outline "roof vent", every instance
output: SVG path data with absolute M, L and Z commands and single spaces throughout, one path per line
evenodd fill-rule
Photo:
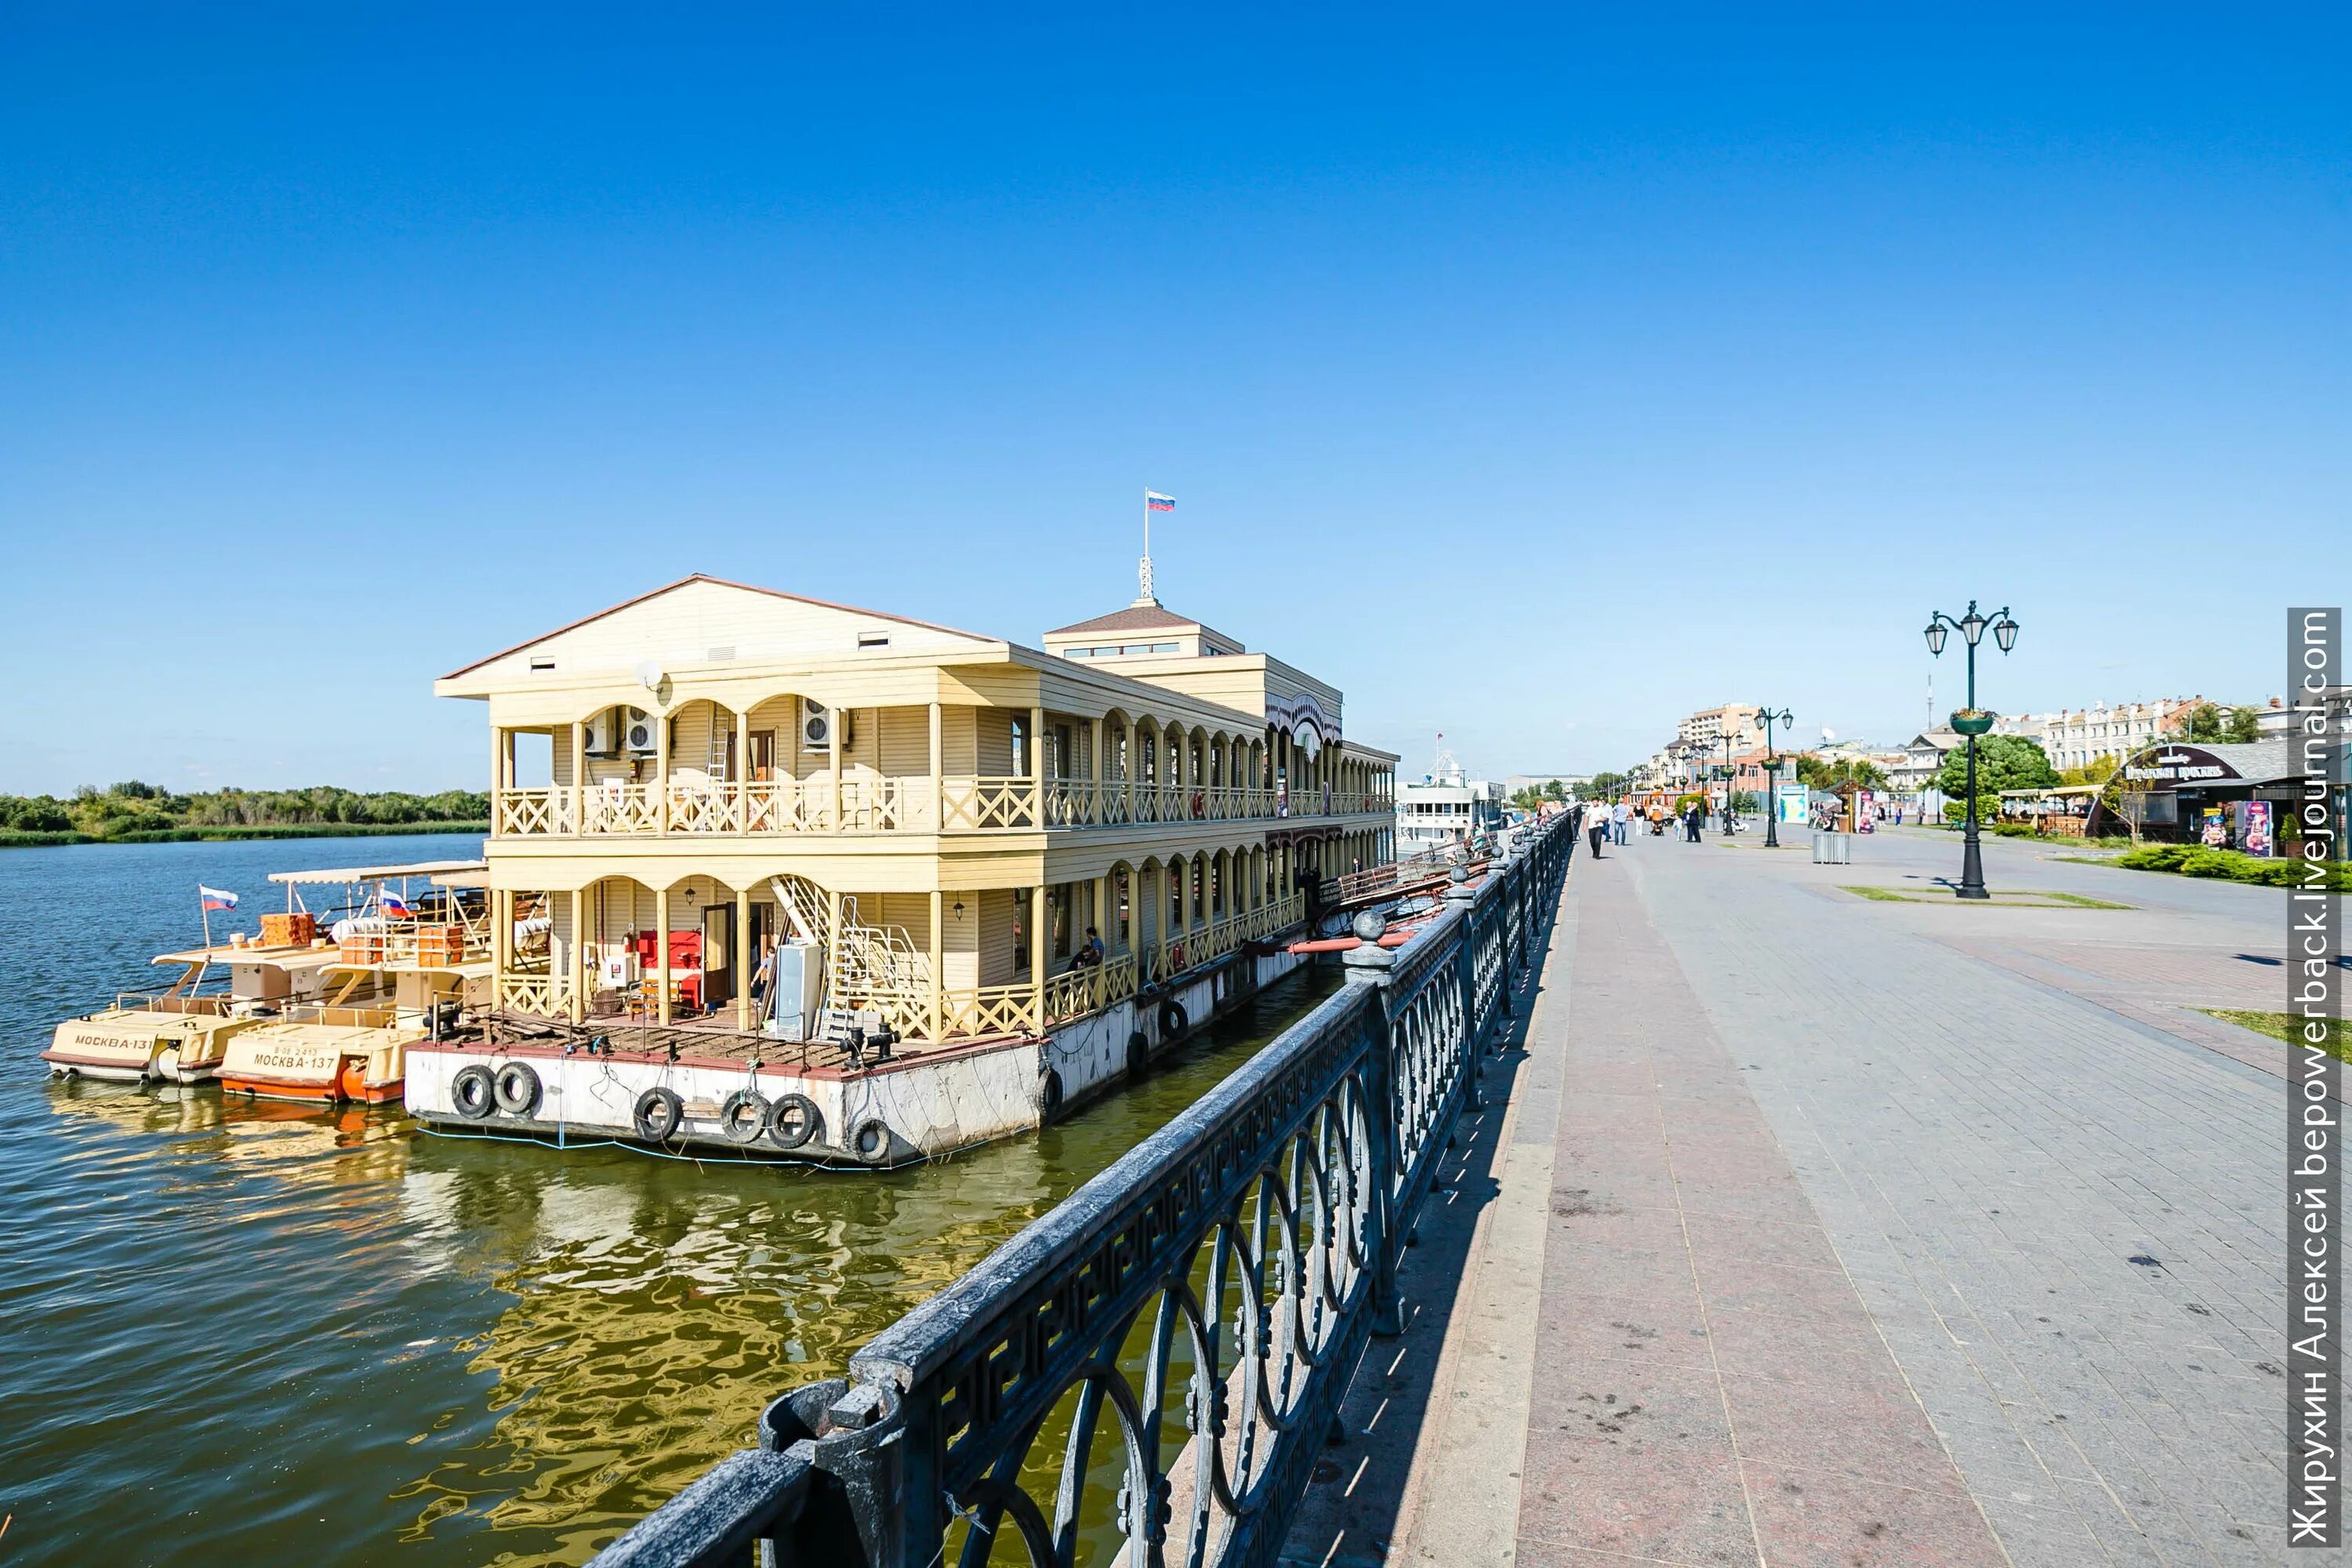
M 857 637 L 857 646 L 860 649 L 884 647 L 889 645 L 889 635 L 885 632 L 860 632 Z
M 709 662 L 724 662 L 733 660 L 736 657 L 737 650 L 733 646 L 710 647 L 707 651 L 707 658 Z
M 530 669 L 534 672 L 552 671 L 555 668 L 555 660 L 551 657 L 535 657 L 530 660 Z

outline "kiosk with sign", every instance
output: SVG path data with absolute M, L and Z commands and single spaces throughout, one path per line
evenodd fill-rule
M 2143 837 L 2163 841 L 2195 843 L 2242 849 L 2250 854 L 2276 855 L 2283 851 L 2273 828 L 2294 802 L 2297 776 L 2291 772 L 2287 743 L 2284 739 L 2245 743 L 2168 743 L 2149 747 L 2126 760 L 2119 771 L 2121 795 L 2112 814 L 2105 801 L 2094 806 L 2088 830 L 2094 836 L 2123 827 L 2116 815 L 2138 826 Z

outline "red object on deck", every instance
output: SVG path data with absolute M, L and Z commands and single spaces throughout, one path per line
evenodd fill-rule
M 679 1003 L 690 1013 L 701 1012 L 703 932 L 697 929 L 673 930 L 668 933 L 671 977 Z M 655 931 L 635 932 L 632 938 L 644 980 L 650 983 L 657 976 L 657 953 Z

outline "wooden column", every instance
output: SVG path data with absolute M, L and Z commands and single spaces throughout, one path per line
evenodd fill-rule
M 845 711 L 838 707 L 827 704 L 828 765 L 832 797 L 833 831 L 841 832 L 847 826 L 847 814 L 844 805 L 842 792 L 843 745 Z
M 667 835 L 669 826 L 670 744 L 671 726 L 667 713 L 655 712 L 652 717 L 656 737 L 656 771 L 657 833 Z M 662 1002 L 666 1011 L 667 1000 L 666 994 Z
M 1106 728 L 1102 717 L 1094 717 L 1088 721 L 1088 776 L 1092 784 L 1096 821 L 1108 821 L 1110 816 L 1105 797 L 1103 746 Z
M 735 744 L 731 783 L 740 784 L 749 782 L 751 771 L 749 750 L 749 710 L 738 710 L 735 713 Z M 739 790 L 738 798 L 744 798 Z
M 579 832 L 583 815 L 581 804 L 584 798 L 585 773 L 585 723 L 575 722 L 570 726 L 571 821 L 573 832 Z
M 587 903 L 584 889 L 575 888 L 568 892 L 572 930 L 567 963 L 569 988 L 565 1012 L 575 1022 L 584 1022 L 585 1014 Z M 511 898 L 509 894 L 509 918 L 511 914 Z
M 1116 934 L 1110 916 L 1109 899 L 1110 875 L 1107 870 L 1094 878 L 1091 897 L 1093 905 L 1090 921 L 1103 942 L 1107 959 L 1113 948 Z
M 943 720 L 941 704 L 935 700 L 928 704 L 928 734 L 929 783 L 933 832 L 945 830 L 945 810 L 943 790 Z M 934 895 L 933 902 L 935 955 L 937 951 L 938 897 Z M 935 998 L 934 1008 L 934 1036 L 936 1039 L 937 1010 Z
M 751 984 L 755 960 L 752 951 L 751 930 L 751 901 L 749 887 L 744 887 L 736 891 L 733 924 L 733 982 L 739 1030 L 750 1031 L 755 1025 Z M 745 755 L 739 738 L 739 772 Z M 738 714 L 739 736 L 742 733 L 743 715 Z
M 1029 888 L 1029 942 L 1032 978 L 1034 1026 L 1042 1033 L 1045 1020 L 1045 999 L 1046 952 L 1045 921 L 1047 902 L 1045 887 L 1042 883 Z
M 935 1042 L 942 1037 L 943 943 L 943 892 L 935 889 L 929 894 L 929 917 L 930 967 L 928 1005 L 929 1038 Z M 938 705 L 932 704 L 934 737 L 937 733 Z M 937 749 L 933 752 L 936 768 Z
M 511 914 L 512 901 L 510 890 L 493 888 L 490 891 L 489 907 L 490 942 L 493 968 L 492 1006 L 494 1010 L 503 1006 L 502 984 L 511 967 L 512 925 Z
M 665 1026 L 672 1022 L 672 973 L 669 938 L 670 914 L 670 891 L 666 886 L 656 890 L 657 980 L 656 1021 Z
M 1033 789 L 1033 826 L 1042 829 L 1046 824 L 1045 795 L 1045 709 L 1041 706 L 1033 706 L 1029 712 L 1029 770 Z

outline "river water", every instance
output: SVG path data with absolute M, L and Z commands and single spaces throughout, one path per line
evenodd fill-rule
M 217 1091 L 50 1082 L 37 1058 L 57 1020 L 154 981 L 152 953 L 197 942 L 197 883 L 240 893 L 239 929 L 283 901 L 267 871 L 474 857 L 478 838 L 421 837 L 0 851 L 0 1558 L 14 1567 L 99 1561 L 158 1564 L 573 1564 L 748 1436 L 767 1398 L 802 1381 L 841 1373 L 851 1352 L 1180 1110 L 1332 987 L 1315 971 L 1274 988 L 1145 1082 L 1040 1133 L 888 1175 L 697 1163 L 611 1148 L 574 1151 L 432 1135 L 392 1110 L 335 1113 L 224 1100 Z

